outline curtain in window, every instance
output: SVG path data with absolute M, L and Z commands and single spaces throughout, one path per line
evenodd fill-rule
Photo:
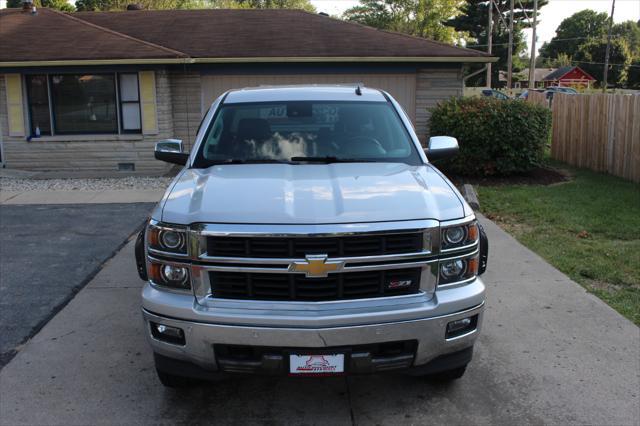
M 130 74 L 120 74 L 119 76 L 121 111 L 121 127 L 124 132 L 131 131 L 140 131 L 141 127 L 140 104 L 139 99 L 138 76 L 137 74 Z
M 51 135 L 51 130 L 50 114 L 49 103 L 47 81 L 46 75 L 29 75 L 26 78 L 29 101 L 29 108 L 31 127 L 31 135 Z
M 50 79 L 53 111 L 56 133 L 62 134 L 77 133 L 81 134 L 100 133 L 117 133 L 118 127 L 115 86 L 115 75 L 111 74 L 99 75 L 74 75 L 65 74 L 61 75 L 52 75 Z

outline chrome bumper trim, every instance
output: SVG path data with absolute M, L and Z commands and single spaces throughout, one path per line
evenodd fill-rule
M 434 254 L 430 251 L 425 250 L 420 252 L 407 253 L 372 256 L 346 257 L 331 257 L 330 261 L 343 262 L 346 264 L 356 263 L 383 262 L 402 261 L 429 257 Z M 239 257 L 228 257 L 208 256 L 204 254 L 198 257 L 198 260 L 210 263 L 256 264 L 281 265 L 288 265 L 297 261 L 304 261 L 304 258 L 261 258 Z
M 217 370 L 215 359 L 214 344 L 306 348 L 318 348 L 369 344 L 403 340 L 418 340 L 418 346 L 413 366 L 422 365 L 441 355 L 454 352 L 472 346 L 481 328 L 484 306 L 484 302 L 471 308 L 449 314 L 415 320 L 352 326 L 310 329 L 257 327 L 215 324 L 185 321 L 161 316 L 143 309 L 147 338 L 156 353 L 176 359 L 190 361 L 206 369 Z M 186 336 L 186 345 L 178 346 L 157 340 L 150 333 L 149 321 L 183 329 Z M 447 322 L 479 314 L 477 329 L 452 341 L 444 339 Z

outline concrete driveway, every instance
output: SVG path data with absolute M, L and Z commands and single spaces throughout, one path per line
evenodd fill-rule
M 13 356 L 15 348 L 29 337 L 94 276 L 102 263 L 120 249 L 123 243 L 143 222 L 154 204 L 131 204 L 37 205 L 2 205 L 0 215 L 0 323 L 2 327 L 0 334 L 0 368 Z M 57 194 L 50 192 L 51 199 L 55 199 Z
M 313 379 L 238 377 L 180 392 L 164 389 L 156 379 L 151 354 L 143 337 L 139 301 L 141 282 L 136 275 L 130 243 L 39 333 L 35 336 L 0 373 L 0 417 L 2 424 L 226 424 L 388 424 L 592 424 L 631 425 L 639 423 L 640 335 L 638 328 L 539 258 L 490 222 L 484 222 L 491 241 L 490 267 L 484 279 L 488 285 L 488 304 L 483 333 L 478 343 L 474 359 L 464 378 L 450 385 L 432 385 L 419 378 L 397 375 Z

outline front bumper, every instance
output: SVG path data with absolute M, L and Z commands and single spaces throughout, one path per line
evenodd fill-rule
M 194 296 L 164 292 L 147 284 L 143 291 L 143 313 L 147 337 L 155 353 L 163 357 L 188 362 L 208 371 L 218 371 L 222 369 L 217 360 L 214 345 L 305 349 L 348 348 L 381 343 L 404 341 L 416 341 L 415 351 L 410 359 L 394 364 L 398 366 L 417 367 L 424 366 L 441 356 L 459 352 L 472 346 L 481 328 L 484 305 L 484 286 L 480 278 L 462 287 L 439 290 L 429 300 L 423 295 L 390 299 L 358 301 L 336 304 L 331 303 L 269 304 L 241 301 L 242 305 L 232 302 L 214 307 L 204 307 L 195 302 Z M 184 330 L 185 345 L 178 345 L 159 340 L 151 334 L 151 322 Z M 449 322 L 478 315 L 475 329 L 451 339 L 446 339 L 446 327 Z M 263 356 L 256 367 L 245 371 L 285 371 L 286 360 Z M 350 356 L 349 372 L 371 372 L 376 361 L 374 357 Z

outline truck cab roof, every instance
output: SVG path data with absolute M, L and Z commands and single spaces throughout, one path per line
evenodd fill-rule
M 382 91 L 375 89 L 367 88 L 362 85 L 353 84 L 351 85 L 302 85 L 280 86 L 263 86 L 239 89 L 229 91 L 223 102 L 224 104 L 241 103 L 266 102 L 318 101 L 351 101 L 374 102 L 387 102 L 388 100 Z M 360 86 L 359 94 L 355 92 Z

